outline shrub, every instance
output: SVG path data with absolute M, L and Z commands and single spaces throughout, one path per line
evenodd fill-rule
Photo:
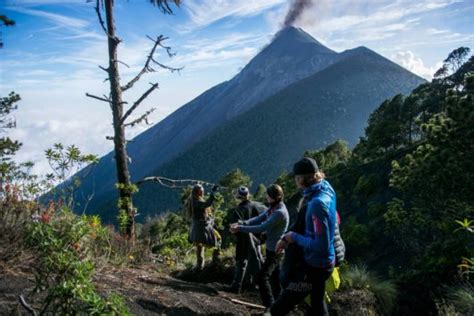
M 396 304 L 397 292 L 396 288 L 393 282 L 388 280 L 382 280 L 375 274 L 368 271 L 366 265 L 354 265 L 348 267 L 342 274 L 342 287 L 348 289 L 364 289 L 373 293 L 376 297 L 379 309 L 383 314 L 388 315 L 391 313 Z
M 447 301 L 450 305 L 454 307 L 456 311 L 461 313 L 464 315 L 474 315 L 474 290 L 473 286 L 469 284 L 464 285 L 459 285 L 448 288 L 447 295 Z
M 184 263 L 186 255 L 191 252 L 192 245 L 188 242 L 188 225 L 183 217 L 175 213 L 170 212 L 159 216 L 147 219 L 142 228 L 140 235 L 140 239 L 144 241 L 150 251 L 158 255 L 159 261 L 164 263 L 169 266 L 173 266 Z
M 63 314 L 76 314 L 84 313 L 92 315 L 101 315 L 105 314 L 116 315 L 129 315 L 128 311 L 120 297 L 112 296 L 107 299 L 101 297 L 96 291 L 92 281 L 95 266 L 91 258 L 91 248 L 88 246 L 102 228 L 95 217 L 81 216 L 76 216 L 68 209 L 64 207 L 57 210 L 49 209 L 33 220 L 28 226 L 27 244 L 33 248 L 39 255 L 39 261 L 35 267 L 36 291 L 47 291 L 46 297 L 41 308 L 41 314 L 48 312 Z

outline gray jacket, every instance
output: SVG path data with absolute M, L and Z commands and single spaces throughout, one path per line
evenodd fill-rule
M 241 222 L 240 231 L 247 233 L 261 233 L 265 232 L 267 236 L 266 245 L 267 250 L 275 251 L 276 245 L 288 228 L 289 222 L 289 216 L 288 211 L 284 203 L 280 201 L 280 203 L 270 208 L 260 215 Z

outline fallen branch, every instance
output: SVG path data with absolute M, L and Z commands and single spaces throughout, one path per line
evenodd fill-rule
M 265 309 L 265 307 L 261 305 L 251 303 L 243 301 L 236 299 L 231 299 L 231 302 L 242 305 L 249 307 L 255 308 L 258 309 Z
M 21 296 L 20 294 L 19 299 L 20 303 L 31 315 L 36 316 L 38 315 L 36 311 L 28 304 L 27 303 L 22 294 Z

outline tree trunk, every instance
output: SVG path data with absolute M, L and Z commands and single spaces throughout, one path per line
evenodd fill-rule
M 117 175 L 119 186 L 119 207 L 127 212 L 129 218 L 125 233 L 129 238 L 134 239 L 135 235 L 134 210 L 132 203 L 132 195 L 130 179 L 130 175 L 128 167 L 128 158 L 126 148 L 125 127 L 122 121 L 123 113 L 122 91 L 121 89 L 118 65 L 117 48 L 120 41 L 116 36 L 115 31 L 115 22 L 113 18 L 113 0 L 105 0 L 106 21 L 108 36 L 108 43 L 109 65 L 108 70 L 110 86 L 110 91 L 111 105 L 113 116 L 114 138 L 114 147 Z

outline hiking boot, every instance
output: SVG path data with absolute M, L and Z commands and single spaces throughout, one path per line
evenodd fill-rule
M 215 249 L 212 254 L 212 263 L 216 264 L 220 263 L 221 259 L 220 257 L 221 253 L 220 249 Z
M 232 285 L 228 285 L 225 287 L 225 291 L 228 292 L 236 294 L 240 294 L 241 292 L 241 288 L 238 286 Z

